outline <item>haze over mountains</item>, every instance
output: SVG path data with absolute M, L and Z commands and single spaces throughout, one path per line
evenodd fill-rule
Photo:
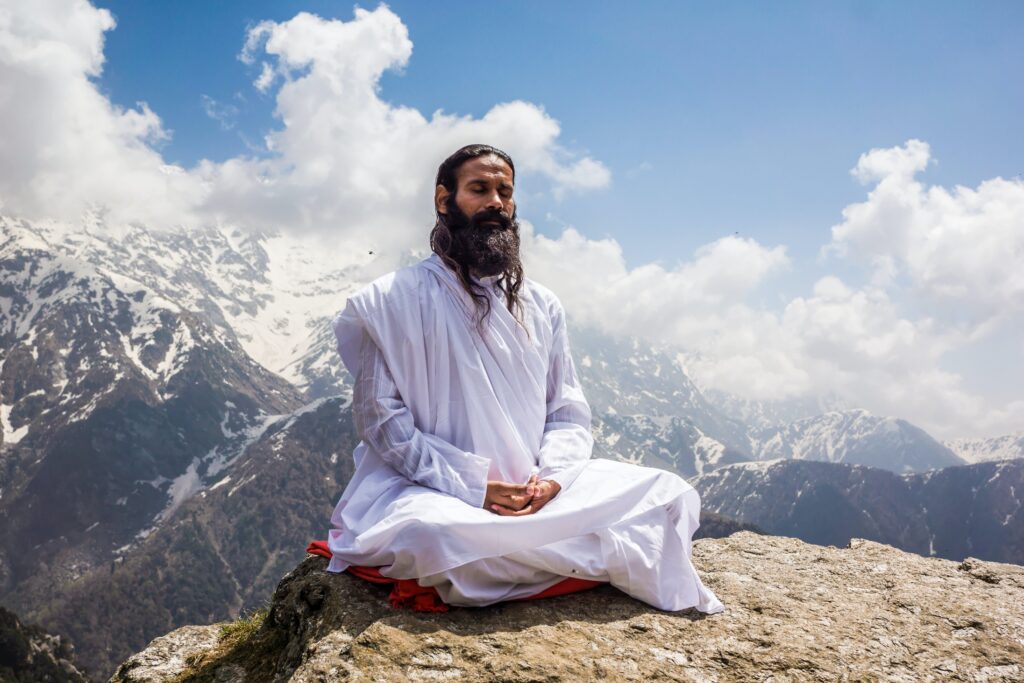
M 262 603 L 282 574 L 301 560 L 306 540 L 324 536 L 334 502 L 351 474 L 352 431 L 347 374 L 337 356 L 328 322 L 354 289 L 416 254 L 386 261 L 376 254 L 328 255 L 292 238 L 209 229 L 162 234 L 136 227 L 113 230 L 95 213 L 81 227 L 0 219 L 0 604 L 54 632 L 70 636 L 91 672 L 107 672 L 121 657 L 177 625 L 221 619 Z M 855 534 L 918 552 L 959 559 L 967 554 L 1024 563 L 1018 493 L 1024 460 L 961 467 L 966 461 L 1021 457 L 1021 437 L 943 444 L 897 417 L 880 417 L 831 401 L 763 405 L 701 390 L 685 373 L 677 351 L 570 325 L 574 358 L 594 414 L 595 455 L 670 469 L 689 477 L 702 492 L 707 508 L 778 533 L 834 544 Z

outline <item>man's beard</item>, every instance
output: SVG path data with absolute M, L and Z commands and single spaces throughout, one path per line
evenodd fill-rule
M 519 227 L 514 215 L 510 216 L 501 210 L 485 209 L 469 217 L 455 203 L 454 194 L 449 196 L 446 204 L 448 211 L 445 218 L 452 240 L 448 255 L 458 263 L 466 265 L 479 277 L 508 273 L 520 265 L 520 250 Z M 495 221 L 499 225 L 483 225 L 489 221 Z

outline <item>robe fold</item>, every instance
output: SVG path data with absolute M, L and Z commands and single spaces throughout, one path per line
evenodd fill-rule
M 697 492 L 676 474 L 592 457 L 591 414 L 572 362 L 563 308 L 554 293 L 526 278 L 521 289 L 522 324 L 508 311 L 494 277 L 480 279 L 492 306 L 481 330 L 472 299 L 438 255 L 425 260 L 381 277 L 354 294 L 332 322 L 342 360 L 354 378 L 353 417 L 361 440 L 354 452 L 356 470 L 333 512 L 327 543 L 333 555 L 327 570 L 341 572 L 351 565 L 379 567 L 382 575 L 435 587 L 447 604 L 482 605 L 534 595 L 569 577 L 608 581 L 630 595 L 664 610 L 722 611 L 722 604 L 702 583 L 691 561 L 691 538 L 698 525 L 700 501 Z M 525 483 L 533 471 L 562 485 L 560 493 L 535 515 L 503 518 L 482 508 L 488 479 Z

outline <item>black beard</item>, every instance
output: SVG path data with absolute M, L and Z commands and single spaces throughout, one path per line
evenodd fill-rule
M 450 195 L 446 204 L 448 211 L 445 220 L 451 235 L 452 242 L 449 254 L 456 262 L 468 266 L 479 278 L 506 273 L 520 264 L 520 244 L 518 223 L 515 218 L 500 210 L 486 209 L 476 213 L 471 219 L 455 204 L 454 195 Z M 498 225 L 482 225 L 489 221 L 496 221 Z

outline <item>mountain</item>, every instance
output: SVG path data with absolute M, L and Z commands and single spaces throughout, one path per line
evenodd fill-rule
M 988 560 L 1024 564 L 1024 459 L 947 468 L 923 473 L 898 475 L 886 470 L 845 464 L 791 460 L 779 460 L 726 466 L 692 480 L 707 510 L 756 525 L 767 533 L 797 537 L 813 543 L 843 546 L 855 537 L 882 542 L 914 553 L 957 560 L 970 556 Z
M 949 441 L 944 444 L 966 463 L 975 463 L 1020 458 L 1024 458 L 1024 431 L 1014 434 L 990 438 L 960 439 Z
M 863 409 L 831 412 L 798 420 L 782 427 L 770 427 L 750 431 L 750 448 L 760 461 L 781 458 L 864 465 L 886 469 L 897 473 L 914 472 L 965 464 L 954 452 L 931 437 L 921 429 L 901 419 L 874 416 Z
M 813 546 L 794 539 L 739 533 L 726 538 L 694 542 L 694 564 L 727 607 L 724 613 L 709 616 L 687 611 L 673 613 L 657 611 L 607 586 L 564 597 L 434 613 L 416 613 L 391 609 L 385 589 L 346 575 L 327 574 L 323 557 L 309 557 L 282 579 L 267 610 L 238 623 L 187 627 L 162 636 L 120 666 L 111 683 L 141 683 L 156 680 L 219 681 L 323 681 L 334 680 L 411 681 L 746 681 L 769 680 L 846 681 L 1020 681 L 1024 676 L 1024 567 L 973 560 L 957 563 L 917 556 L 859 538 L 843 549 Z
M 185 310 L 202 317 L 224 337 L 234 340 L 243 352 L 266 369 L 286 380 L 311 400 L 336 393 L 344 371 L 340 371 L 328 322 L 352 291 L 395 266 L 377 256 L 349 251 L 313 240 L 279 234 L 252 233 L 214 227 L 186 229 L 172 232 L 151 231 L 141 226 L 119 226 L 108 224 L 101 213 L 88 214 L 80 225 L 26 221 L 0 217 L 0 239 L 34 245 L 56 257 L 126 279 Z
M 746 461 L 751 458 L 744 425 L 732 419 L 712 405 L 687 375 L 671 351 L 646 344 L 637 339 L 614 339 L 592 327 L 575 327 L 570 319 L 570 333 L 575 365 L 594 417 L 595 455 L 671 470 L 689 478 L 723 464 Z
M 319 400 L 273 422 L 216 481 L 181 504 L 175 513 L 114 564 L 91 571 L 75 581 L 51 586 L 51 595 L 20 607 L 53 632 L 69 635 L 88 669 L 108 677 L 117 661 L 160 634 L 186 623 L 207 623 L 228 618 L 263 605 L 280 576 L 304 557 L 307 542 L 325 537 L 334 503 L 353 472 L 351 453 L 357 442 L 346 397 Z
M 96 569 L 117 561 L 191 496 L 220 475 L 266 427 L 272 416 L 299 408 L 303 399 L 292 386 L 248 357 L 231 334 L 136 281 L 65 254 L 20 224 L 0 220 L 0 400 L 4 439 L 0 452 L 0 599 L 24 615 L 50 600 L 55 586 L 72 583 Z
M 638 414 L 625 416 L 610 411 L 594 419 L 592 427 L 595 440 L 594 456 L 674 471 L 688 478 L 727 464 L 747 461 L 750 457 L 707 436 L 686 417 Z

